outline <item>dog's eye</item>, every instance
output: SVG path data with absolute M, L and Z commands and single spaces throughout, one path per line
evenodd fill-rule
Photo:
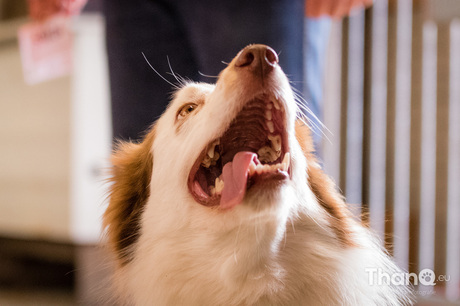
M 182 119 L 184 118 L 192 112 L 198 107 L 198 105 L 194 103 L 190 103 L 185 105 L 179 110 L 179 111 L 177 115 L 177 119 Z

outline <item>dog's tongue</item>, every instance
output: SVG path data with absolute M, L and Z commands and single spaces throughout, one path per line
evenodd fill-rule
M 244 197 L 246 189 L 248 174 L 248 169 L 251 162 L 256 154 L 256 153 L 245 151 L 239 152 L 234 156 L 233 161 L 229 162 L 224 165 L 222 174 L 222 178 L 224 182 L 224 189 L 223 187 L 220 203 L 221 208 L 225 209 L 234 207 L 242 201 Z

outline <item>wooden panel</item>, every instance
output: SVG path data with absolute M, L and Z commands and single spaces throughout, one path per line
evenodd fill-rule
M 460 1 L 456 0 L 423 0 L 428 2 L 429 6 L 427 12 L 431 18 L 438 22 L 442 22 L 447 23 L 451 21 L 451 20 L 460 16 Z M 421 1 L 420 0 L 416 0 L 415 2 Z
M 447 216 L 448 156 L 449 122 L 449 86 L 450 72 L 449 68 L 450 60 L 450 28 L 449 24 L 438 24 L 438 31 L 437 90 L 436 144 L 436 219 L 435 242 L 435 273 L 446 275 L 446 259 Z
M 341 51 L 342 49 L 341 72 L 341 77 L 342 81 L 341 88 L 341 104 L 340 113 L 341 117 L 340 126 L 340 137 L 342 141 L 340 143 L 340 169 L 339 186 L 342 191 L 345 192 L 347 187 L 347 169 L 346 165 L 347 157 L 347 142 L 348 120 L 347 114 L 348 104 L 348 92 L 349 90 L 348 85 L 349 81 L 348 76 L 349 64 L 348 60 L 349 54 L 349 18 L 344 18 L 342 25 L 342 33 L 341 38 L 342 42 Z
M 457 20 L 451 23 L 451 29 L 450 66 L 451 70 L 450 75 L 450 94 L 449 117 L 449 157 L 448 180 L 448 218 L 447 222 L 448 226 L 447 231 L 447 266 L 446 270 L 451 278 L 447 285 L 446 291 L 447 297 L 451 300 L 458 300 L 460 297 L 460 199 L 460 123 L 460 21 Z
M 372 88 L 373 80 L 372 75 L 373 63 L 372 59 L 373 47 L 372 41 L 373 35 L 373 12 L 374 8 L 371 8 L 365 11 L 364 22 L 364 54 L 363 81 L 363 85 L 362 128 L 362 192 L 361 196 L 362 202 L 361 206 L 362 214 L 362 219 L 365 224 L 369 224 L 370 220 L 369 211 L 369 187 L 370 165 L 370 156 L 371 152 L 370 149 L 371 129 L 369 128 L 371 124 L 372 98 Z
M 397 1 L 389 1 L 388 12 L 388 37 L 387 70 L 387 111 L 386 134 L 386 171 L 385 176 L 386 180 L 385 185 L 386 216 L 385 233 L 385 246 L 393 256 L 394 207 L 394 187 L 393 183 L 394 171 L 394 146 L 395 124 L 396 77 L 397 59 Z
M 412 34 L 412 55 L 411 74 L 412 78 L 411 95 L 411 104 L 410 151 L 410 220 L 409 229 L 410 233 L 409 242 L 409 271 L 416 273 L 421 270 L 418 266 L 419 247 L 420 213 L 420 188 L 421 144 L 422 136 L 421 132 L 422 124 L 422 91 L 423 51 L 423 18 L 421 8 L 413 3 Z

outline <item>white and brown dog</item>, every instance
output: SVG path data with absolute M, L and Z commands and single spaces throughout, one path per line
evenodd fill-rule
M 114 282 L 118 298 L 123 304 L 146 305 L 393 305 L 410 304 L 410 290 L 405 286 L 371 282 L 367 268 L 378 269 L 390 275 L 400 271 L 382 249 L 372 234 L 354 219 L 332 181 L 323 172 L 315 159 L 308 126 L 296 122 L 297 104 L 287 78 L 279 66 L 277 54 L 269 47 L 262 45 L 250 45 L 241 51 L 220 75 L 216 84 L 188 83 L 178 90 L 168 108 L 141 143 L 121 143 L 113 157 L 112 180 L 110 202 L 104 218 L 109 243 L 117 260 Z

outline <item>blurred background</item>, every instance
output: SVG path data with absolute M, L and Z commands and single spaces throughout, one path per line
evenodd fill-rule
M 371 8 L 332 23 L 324 80 L 324 92 L 322 120 L 328 129 L 324 134 L 319 150 L 326 170 L 336 181 L 356 211 L 375 230 L 400 266 L 416 274 L 425 269 L 431 269 L 437 277 L 436 286 L 416 286 L 419 305 L 460 305 L 460 0 L 376 0 Z M 103 252 L 98 246 L 101 234 L 100 219 L 106 197 L 103 172 L 111 150 L 110 103 L 103 17 L 99 0 L 89 0 L 81 15 L 72 20 L 72 53 L 73 69 L 70 74 L 32 85 L 25 83 L 17 35 L 18 29 L 28 21 L 27 1 L 0 0 L 0 305 L 99 305 L 107 268 Z
M 421 297 L 418 301 L 428 300 L 427 305 L 439 305 L 459 304 L 460 272 L 460 106 L 460 1 L 451 0 L 429 1 L 390 0 L 386 1 L 374 1 L 373 7 L 360 14 L 334 24 L 329 49 L 325 80 L 323 121 L 331 133 L 325 132 L 330 139 L 323 141 L 323 158 L 325 167 L 336 180 L 349 202 L 356 205 L 356 209 L 380 236 L 398 264 L 410 272 L 419 274 L 424 269 L 433 270 L 437 280 L 449 275 L 449 281 L 436 281 L 436 286 L 418 286 L 417 291 Z

